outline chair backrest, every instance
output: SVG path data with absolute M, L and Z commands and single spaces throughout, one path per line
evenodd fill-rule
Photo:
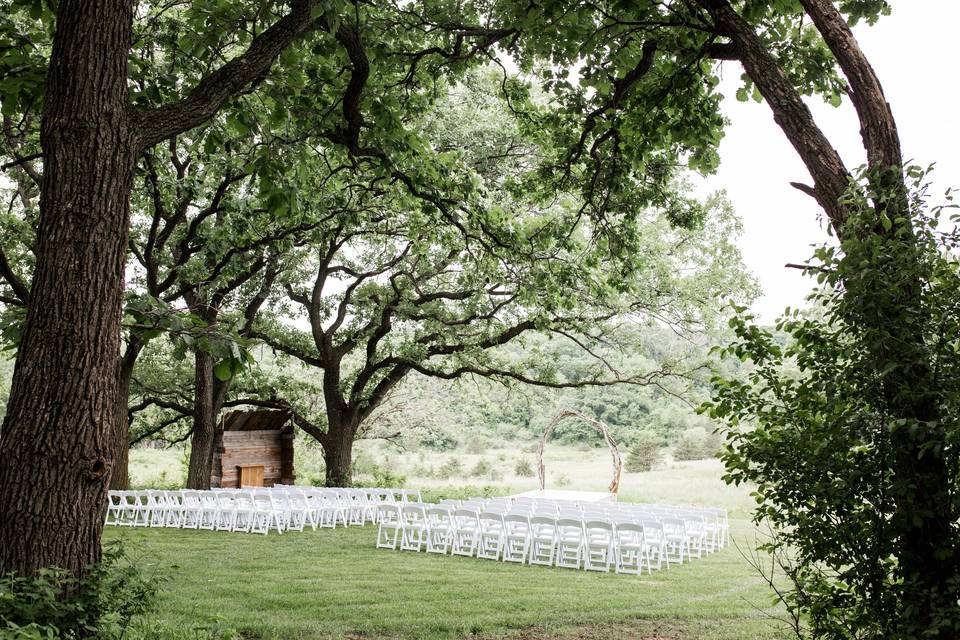
M 453 519 L 458 527 L 469 526 L 474 526 L 479 523 L 477 510 L 469 508 L 458 508 L 453 513 Z
M 584 525 L 583 521 L 579 519 L 558 517 L 556 524 L 557 530 L 559 534 L 567 536 L 574 535 L 578 535 L 582 537 L 584 533 Z
M 530 519 L 528 515 L 517 513 L 510 513 L 503 516 L 504 527 L 510 532 L 525 531 L 529 529 L 530 525 Z
M 615 526 L 615 534 L 618 540 L 630 541 L 637 540 L 643 535 L 643 526 L 637 523 L 629 522 L 617 522 Z
M 555 517 L 540 515 L 535 515 L 529 519 L 531 529 L 538 535 L 542 535 L 555 534 L 557 526 L 557 521 Z
M 478 518 L 482 526 L 503 526 L 504 516 L 499 513 L 486 511 L 479 513 Z
M 452 514 L 449 509 L 439 506 L 434 506 L 425 508 L 426 517 L 428 522 L 432 524 L 440 524 L 438 523 L 449 524 L 452 520 Z
M 684 520 L 682 518 L 670 517 L 665 518 L 661 518 L 661 524 L 665 532 L 675 534 L 684 533 L 686 528 Z
M 383 523 L 395 524 L 401 522 L 401 514 L 400 507 L 396 504 L 390 503 L 378 505 L 377 510 L 378 520 Z
M 426 521 L 426 515 L 424 506 L 419 504 L 408 503 L 401 506 L 401 512 L 404 522 L 408 524 L 419 523 Z

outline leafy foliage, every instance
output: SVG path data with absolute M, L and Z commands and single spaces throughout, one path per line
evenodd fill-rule
M 101 562 L 88 568 L 86 575 L 80 578 L 58 569 L 46 569 L 33 576 L 6 576 L 0 579 L 0 636 L 16 638 L 60 638 L 67 639 L 93 636 L 106 639 L 123 638 L 135 616 L 152 609 L 161 583 L 157 575 L 148 575 L 132 562 L 120 541 L 106 545 Z
M 644 431 L 635 436 L 626 458 L 625 467 L 626 471 L 631 472 L 644 472 L 652 470 L 662 458 L 661 441 L 659 437 L 648 431 Z
M 822 287 L 811 296 L 819 312 L 787 315 L 777 325 L 791 340 L 783 347 L 771 332 L 754 325 L 746 313 L 730 322 L 739 339 L 719 354 L 748 360 L 754 365 L 746 381 L 717 377 L 715 396 L 704 408 L 730 425 L 725 455 L 728 483 L 757 483 L 755 521 L 768 523 L 775 534 L 765 546 L 780 562 L 793 588 L 782 594 L 799 635 L 820 638 L 922 637 L 928 633 L 957 634 L 956 607 L 960 581 L 957 559 L 960 531 L 957 522 L 960 375 L 960 262 L 956 259 L 960 234 L 955 226 L 944 228 L 943 207 L 927 208 L 923 170 L 907 170 L 916 183 L 908 201 L 899 194 L 852 189 L 847 202 L 852 213 L 841 233 L 840 245 L 818 248 L 813 268 Z M 918 596 L 911 549 L 927 531 L 915 525 L 926 521 L 939 549 L 937 563 L 927 571 L 943 571 L 942 591 Z M 917 474 L 934 473 L 940 465 L 947 480 L 921 501 L 916 495 Z M 916 627 L 917 606 L 931 606 L 936 627 Z M 903 203 L 895 218 L 877 218 L 875 203 Z M 919 451 L 924 460 L 903 457 L 903 451 Z M 940 520 L 930 504 L 953 515 Z

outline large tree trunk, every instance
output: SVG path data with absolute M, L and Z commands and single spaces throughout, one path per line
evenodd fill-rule
M 330 420 L 326 438 L 322 443 L 326 468 L 325 476 L 326 486 L 333 487 L 349 487 L 352 483 L 352 449 L 358 425 L 356 418 L 352 416 L 337 416 Z
M 110 490 L 125 490 L 129 488 L 129 432 L 130 422 L 127 410 L 129 403 L 129 389 L 136 361 L 144 345 L 143 341 L 135 336 L 131 336 L 121 362 L 118 389 L 118 413 L 117 430 L 115 436 L 115 454 L 110 483 Z
M 41 131 L 44 167 L 36 251 L 37 260 L 23 340 L 18 353 L 8 409 L 0 438 L 0 571 L 30 574 L 43 567 L 56 566 L 78 573 L 100 558 L 100 543 L 107 490 L 115 451 L 114 442 L 118 413 L 117 383 L 120 348 L 120 324 L 130 196 L 135 155 L 130 128 L 127 95 L 127 52 L 131 41 L 132 3 L 128 0 L 64 0 L 60 3 L 48 77 Z
M 216 411 L 214 405 L 214 377 L 213 372 L 214 364 L 213 357 L 206 352 L 199 351 L 195 352 L 195 387 L 193 429 L 187 481 L 187 487 L 191 489 L 209 489 L 211 476 L 216 432 Z

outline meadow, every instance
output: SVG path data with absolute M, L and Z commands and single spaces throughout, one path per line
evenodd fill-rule
M 730 512 L 734 545 L 703 559 L 641 577 L 514 565 L 475 559 L 374 549 L 376 530 L 373 526 L 263 536 L 220 532 L 150 529 L 108 529 L 104 540 L 123 539 L 147 569 L 165 577 L 158 612 L 150 616 L 171 637 L 232 637 L 281 640 L 324 638 L 664 638 L 708 640 L 781 637 L 769 589 L 740 552 L 755 545 L 756 533 L 748 519 L 751 501 L 748 488 L 729 487 L 721 481 L 722 466 L 715 460 L 675 463 L 668 459 L 650 473 L 624 473 L 620 500 L 725 506 Z M 552 447 L 546 457 L 548 476 L 566 474 L 570 488 L 602 491 L 611 474 L 607 450 Z M 361 455 L 381 464 L 385 455 L 397 471 L 439 466 L 455 454 L 466 468 L 484 459 L 505 469 L 534 454 L 516 449 L 447 454 L 391 453 L 380 445 L 365 442 Z M 133 451 L 132 470 L 135 478 L 179 474 L 180 456 L 174 451 Z M 462 477 L 444 481 L 410 475 L 406 485 L 425 488 L 434 496 L 461 491 Z M 534 487 L 537 479 L 506 474 L 501 480 L 483 480 L 484 490 L 505 493 Z

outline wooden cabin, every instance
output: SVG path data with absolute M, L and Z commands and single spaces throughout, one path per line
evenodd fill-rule
M 295 479 L 294 468 L 294 433 L 289 414 L 280 410 L 256 410 L 242 411 L 238 410 L 223 414 L 214 445 L 214 456 L 211 477 L 211 487 L 234 488 L 245 486 L 272 486 L 276 484 L 293 484 Z

